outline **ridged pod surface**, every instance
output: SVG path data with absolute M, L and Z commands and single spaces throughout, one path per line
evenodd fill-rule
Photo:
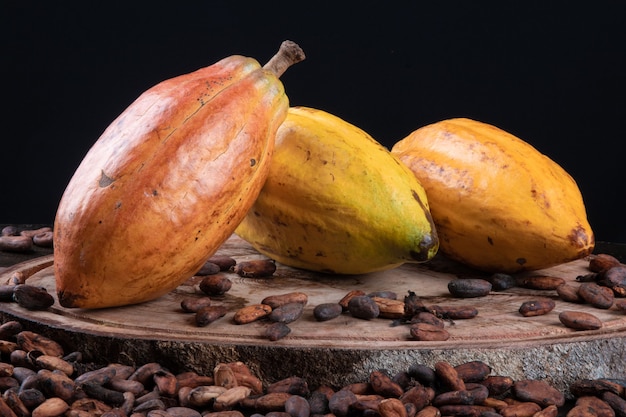
M 492 125 L 464 118 L 441 121 L 418 129 L 394 145 L 391 152 L 410 168 L 425 188 L 431 207 L 431 211 L 440 239 L 440 250 L 447 256 L 477 269 L 493 272 L 514 272 L 539 269 L 581 258 L 591 253 L 594 247 L 594 235 L 588 222 L 581 192 L 573 178 L 559 165 L 526 142 Z
M 289 104 L 282 85 L 274 71 L 261 67 L 255 59 L 234 55 L 202 69 L 164 81 L 144 92 L 107 128 L 86 155 L 68 184 L 58 207 L 54 225 L 54 266 L 59 303 L 65 307 L 96 308 L 133 304 L 154 299 L 170 291 L 192 276 L 232 233 L 255 200 L 267 176 L 276 131 L 286 116 Z
M 405 262 L 423 262 L 432 258 L 438 250 L 438 238 L 431 219 L 425 192 L 411 171 L 366 132 L 336 116 L 320 110 L 303 107 L 292 107 L 277 133 L 275 151 L 266 183 L 251 210 L 236 230 L 237 234 L 249 242 L 260 252 L 286 265 L 314 271 L 341 274 L 358 274 L 393 268 Z

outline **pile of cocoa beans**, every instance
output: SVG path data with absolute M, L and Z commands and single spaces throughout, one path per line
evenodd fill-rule
M 24 329 L 18 321 L 6 321 L 0 327 L 0 414 L 4 417 L 201 417 L 312 417 L 437 417 L 448 416 L 471 417 L 626 417 L 625 381 L 603 379 L 581 380 L 571 384 L 567 393 L 561 392 L 543 380 L 516 380 L 496 373 L 483 361 L 473 361 L 457 364 L 440 361 L 431 366 L 416 363 L 404 371 L 391 376 L 384 370 L 372 370 L 366 381 L 347 381 L 345 387 L 310 386 L 303 375 L 295 375 L 279 381 L 261 381 L 244 362 L 216 363 L 212 371 L 205 375 L 185 370 L 174 372 L 154 362 L 137 365 L 114 363 L 99 366 L 82 362 L 83 355 L 79 352 L 65 352 L 61 344 L 40 334 Z

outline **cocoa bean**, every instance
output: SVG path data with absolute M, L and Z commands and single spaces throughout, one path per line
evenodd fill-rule
M 195 322 L 197 326 L 202 327 L 206 326 L 212 323 L 218 319 L 226 315 L 229 310 L 224 306 L 209 306 L 211 305 L 200 308 L 195 314 Z
M 401 386 L 394 382 L 389 376 L 384 373 L 380 371 L 372 371 L 369 376 L 369 382 L 371 386 L 375 393 L 382 395 L 384 397 L 400 397 L 404 391 Z
M 128 379 L 141 382 L 144 386 L 148 384 L 148 382 L 152 380 L 154 375 L 158 372 L 163 370 L 162 366 L 156 362 L 148 362 L 135 369 L 133 373 L 128 377 Z
M 208 386 L 210 385 L 214 385 L 214 380 L 212 376 L 200 375 L 192 371 L 187 371 L 189 372 L 184 372 L 176 376 L 178 385 L 180 387 L 188 387 L 193 388 L 204 385 Z
M 57 370 L 64 373 L 65 375 L 70 376 L 74 373 L 74 369 L 73 365 L 63 359 L 59 357 L 47 355 L 44 354 L 37 357 L 34 362 L 38 367 L 52 371 Z
M 422 300 L 413 292 L 409 291 L 407 296 L 404 297 L 405 313 L 405 317 L 412 317 L 422 311 L 427 311 L 427 310 Z
M 597 308 L 604 309 L 608 309 L 613 305 L 614 299 L 613 291 L 609 288 L 601 286 L 594 282 L 586 282 L 579 285 L 578 293 L 585 302 Z
M 443 392 L 437 395 L 434 399 L 432 403 L 435 406 L 439 407 L 445 405 L 470 405 L 474 404 L 474 398 L 469 392 L 465 390 L 459 391 L 449 391 Z
M 352 297 L 348 303 L 348 310 L 352 316 L 358 318 L 368 320 L 373 319 L 379 316 L 380 310 L 378 306 L 375 301 L 365 295 L 361 296 L 356 296 Z
M 609 268 L 622 265 L 620 261 L 612 255 L 606 254 L 594 254 L 589 257 L 589 269 L 593 272 L 603 272 L 609 269 Z
M 496 410 L 480 405 L 444 405 L 439 407 L 438 407 L 442 415 L 449 416 L 479 417 L 488 412 L 493 412 Z
M 284 410 L 285 403 L 292 394 L 285 392 L 272 392 L 259 396 L 255 401 L 255 410 L 260 413 L 267 413 L 273 411 L 280 411 Z
M 162 369 L 153 374 L 153 380 L 156 387 L 159 393 L 164 396 L 174 396 L 178 388 L 177 384 L 177 380 L 174 374 L 166 370 Z
M 138 381 L 133 381 L 126 379 L 116 378 L 112 378 L 106 385 L 107 387 L 119 392 L 130 392 L 137 396 L 141 394 L 144 390 L 144 386 Z
M 14 320 L 10 320 L 5 322 L 0 325 L 0 340 L 7 340 L 15 336 L 15 335 L 23 330 L 22 324 L 19 322 Z
M 221 275 L 209 275 L 205 276 L 199 284 L 199 289 L 204 293 L 210 296 L 219 296 L 223 295 L 227 292 L 232 288 L 232 281 L 225 276 Z
M 234 370 L 227 364 L 223 363 L 219 363 L 214 367 L 213 374 L 214 384 L 221 387 L 228 389 L 238 386 L 237 378 L 236 378 Z
M 490 395 L 489 390 L 483 385 L 477 382 L 466 382 L 466 389 L 470 394 L 474 400 L 473 404 L 480 404 L 485 405 L 484 402 Z
M 408 374 L 417 381 L 422 384 L 427 386 L 431 386 L 435 383 L 436 379 L 436 375 L 435 371 L 431 368 L 425 365 L 421 364 L 412 364 L 408 369 Z
M 314 318 L 318 321 L 327 321 L 335 318 L 340 316 L 343 310 L 342 306 L 338 303 L 323 303 L 316 306 L 313 311 Z
M 462 379 L 465 383 L 472 382 L 477 382 L 482 381 L 491 374 L 492 370 L 490 366 L 484 362 L 476 360 L 474 361 L 469 361 L 461 364 L 454 367 L 457 373 L 458 377 Z
M 52 231 L 45 231 L 37 234 L 32 237 L 33 244 L 40 247 L 44 247 L 49 248 L 53 247 L 53 238 L 54 236 Z
M 45 401 L 46 397 L 39 389 L 33 388 L 27 388 L 23 389 L 21 387 L 18 393 L 18 396 L 21 401 L 27 408 L 32 410 Z
M 19 284 L 14 287 L 13 296 L 14 299 L 17 304 L 29 310 L 45 310 L 54 304 L 54 299 L 45 288 L 24 284 Z
M 276 270 L 276 266 L 274 261 L 269 259 L 260 259 L 258 260 L 243 261 L 238 263 L 231 268 L 232 271 L 240 276 L 245 277 L 253 278 L 258 277 L 268 277 L 273 275 Z
M 205 407 L 211 404 L 214 400 L 216 398 L 227 390 L 227 388 L 220 386 L 212 385 L 214 386 L 199 386 L 190 390 L 186 402 L 195 407 Z
M 393 299 L 367 295 L 379 306 L 379 317 L 383 318 L 394 319 L 399 319 L 404 317 L 405 312 L 405 308 L 404 303 L 405 302 Z
M 0 232 L 0 236 L 14 236 L 19 235 L 19 231 L 17 227 L 12 225 L 8 225 L 8 226 L 3 227 L 1 231 Z
M 228 389 L 223 393 L 216 397 L 213 404 L 213 409 L 216 411 L 223 411 L 228 410 L 232 408 L 245 398 L 250 395 L 251 391 L 249 387 L 240 386 L 236 386 Z
M 265 332 L 265 336 L 268 340 L 272 341 L 276 341 L 281 339 L 287 336 L 291 332 L 291 328 L 287 324 L 283 322 L 274 322 L 266 328 Z
M 351 299 L 356 296 L 364 296 L 367 294 L 361 290 L 352 290 L 342 297 L 342 298 L 338 303 L 341 305 L 344 311 L 348 311 L 348 305 Z
M 13 302 L 14 300 L 13 296 L 15 287 L 19 284 L 3 284 L 5 285 L 0 285 L 0 302 Z M 6 337 L 0 337 L 3 339 Z
M 407 390 L 399 397 L 400 401 L 406 404 L 409 403 L 415 404 L 418 410 L 420 410 L 430 404 L 434 400 L 435 396 L 435 392 L 432 388 L 428 387 L 419 384 L 412 387 Z
M 575 278 L 576 282 L 593 282 L 597 281 L 599 274 L 600 273 L 591 273 L 587 274 L 579 275 Z
M 537 403 L 531 402 L 521 402 L 509 405 L 498 411 L 504 417 L 531 417 L 537 412 L 541 411 L 541 407 Z
M 16 389 L 6 389 L 2 397 L 11 410 L 19 417 L 27 417 L 31 415 L 31 411 L 22 401 L 19 397 L 18 390 Z
M 22 236 L 27 237 L 31 239 L 35 236 L 41 233 L 50 232 L 52 232 L 52 228 L 48 226 L 45 226 L 40 228 L 34 229 L 25 229 L 21 231 L 20 231 L 19 235 Z
M 257 320 L 270 314 L 272 310 L 270 306 L 262 304 L 255 304 L 251 305 L 245 306 L 235 312 L 233 319 L 236 324 L 245 324 L 250 323 Z
M 309 417 L 311 413 L 311 409 L 310 405 L 308 401 L 305 397 L 298 395 L 291 395 L 285 402 L 284 407 L 286 412 L 292 417 Z
M 311 415 L 317 415 L 326 414 L 330 411 L 328 405 L 329 399 L 326 394 L 320 391 L 316 390 L 317 391 L 312 392 L 308 400 L 310 412 Z
M 21 349 L 28 352 L 29 351 L 36 350 L 48 355 L 62 357 L 64 354 L 63 349 L 59 343 L 49 338 L 31 331 L 24 330 L 16 335 L 16 340 Z
M 552 405 L 559 407 L 563 406 L 565 402 L 565 398 L 564 394 L 543 380 L 524 379 L 514 382 L 512 389 L 513 393 L 518 400 L 532 402 L 539 404 L 542 408 Z
M 194 275 L 197 276 L 203 276 L 214 275 L 220 272 L 221 272 L 221 270 L 220 266 L 210 261 L 206 261 L 202 266 Z
M 181 308 L 184 312 L 189 313 L 196 313 L 200 308 L 210 306 L 212 302 L 211 297 L 185 297 L 181 302 Z
M 626 417 L 626 399 L 613 392 L 607 391 L 602 393 L 600 398 L 610 406 L 615 412 L 616 417 Z
M 433 406 L 427 406 L 418 411 L 418 412 L 415 417 L 441 417 L 441 413 L 439 409 Z
M 0 250 L 3 251 L 24 253 L 33 251 L 33 243 L 32 238 L 25 236 L 0 236 Z
M 515 287 L 517 284 L 516 279 L 511 275 L 503 273 L 495 273 L 490 276 L 486 278 L 492 285 L 492 290 L 497 291 L 501 291 L 509 289 Z
M 224 255 L 219 255 L 217 254 L 210 257 L 207 261 L 213 264 L 218 265 L 221 271 L 228 271 L 236 265 L 236 260 L 230 256 Z
M 451 390 L 462 391 L 466 389 L 464 381 L 460 377 L 456 369 L 449 363 L 445 361 L 439 361 L 435 363 L 434 369 L 437 376 L 443 385 L 447 387 Z
M 357 399 L 356 395 L 350 391 L 346 390 L 340 390 L 335 393 L 329 400 L 328 406 L 331 413 L 338 417 L 347 417 L 352 405 L 356 403 Z
M 309 395 L 309 388 L 308 384 L 306 380 L 300 377 L 293 376 L 275 382 L 271 384 L 267 387 L 267 393 L 275 393 L 279 392 L 286 393 L 294 395 L 304 396 L 305 397 Z
M 621 265 L 610 268 L 602 273 L 598 281 L 598 284 L 612 289 L 615 294 L 620 297 L 626 297 L 626 265 Z
M 553 405 L 549 405 L 533 415 L 533 417 L 555 417 L 557 416 L 559 411 L 557 406 Z
M 602 321 L 592 314 L 590 313 L 579 311 L 562 311 L 559 315 L 559 319 L 562 324 L 567 327 L 577 330 L 595 330 L 599 329 L 603 326 Z
M 304 304 L 300 302 L 293 302 L 285 304 L 276 307 L 272 307 L 272 312 L 268 315 L 268 319 L 273 322 L 278 322 L 287 324 L 295 321 L 299 319 L 302 315 L 304 311 Z
M 46 417 L 59 416 L 69 409 L 67 402 L 60 398 L 53 397 L 47 399 L 33 410 L 32 409 L 31 417 Z
M 534 276 L 523 277 L 518 280 L 518 286 L 525 288 L 539 290 L 555 290 L 560 285 L 561 285 L 567 282 L 564 279 L 560 277 L 538 275 Z
M 489 294 L 492 288 L 492 284 L 487 280 L 476 278 L 460 278 L 449 281 L 448 286 L 448 290 L 454 297 L 465 298 L 471 298 L 482 297 Z
M 378 405 L 378 410 L 377 410 L 381 417 L 407 417 L 407 411 L 402 402 L 396 398 L 388 398 L 381 401 Z
M 443 341 L 448 340 L 450 336 L 447 330 L 437 325 L 426 323 L 415 323 L 410 326 L 409 331 L 412 338 L 419 341 Z
M 294 303 L 299 303 L 305 305 L 308 303 L 308 297 L 305 293 L 299 292 L 291 292 L 287 293 L 268 296 L 264 298 L 261 302 L 261 304 L 269 305 L 273 310 L 284 305 Z
M 577 398 L 575 404 L 576 406 L 585 408 L 593 411 L 593 414 L 598 417 L 615 417 L 615 412 L 610 405 L 600 398 L 596 396 L 583 396 Z
M 201 413 L 191 408 L 185 407 L 169 407 L 166 411 L 167 415 L 170 417 L 202 417 Z
M 424 323 L 432 325 L 443 329 L 445 326 L 444 320 L 436 316 L 430 312 L 423 311 L 419 312 L 410 319 L 409 323 L 411 324 Z
M 556 289 L 558 296 L 564 301 L 575 303 L 581 303 L 584 301 L 578 293 L 578 287 L 570 284 L 564 283 L 566 284 L 559 285 Z
M 432 305 L 427 309 L 437 316 L 446 319 L 454 320 L 461 319 L 470 319 L 475 317 L 478 315 L 478 311 L 475 307 L 471 306 L 459 306 L 437 305 Z
M 506 393 L 512 387 L 514 382 L 513 379 L 507 376 L 495 375 L 493 376 L 489 376 L 482 381 L 479 382 L 488 388 L 490 395 L 495 396 L 500 396 Z
M 575 397 L 590 396 L 594 396 L 601 397 L 604 392 L 612 392 L 619 396 L 624 390 L 624 388 L 618 384 L 604 379 L 580 379 L 570 384 L 570 391 Z
M 588 407 L 579 405 L 577 405 L 573 407 L 567 412 L 566 417 L 598 417 L 598 416 L 594 410 Z M 614 411 L 611 417 L 615 417 Z
M 374 298 L 375 297 L 383 298 L 391 300 L 397 300 L 398 296 L 396 292 L 388 290 L 382 290 L 378 291 L 374 291 L 367 294 L 367 296 Z
M 519 313 L 524 317 L 528 317 L 544 315 L 550 312 L 555 308 L 556 304 L 552 299 L 544 298 L 541 299 L 531 300 L 522 303 L 519 309 Z

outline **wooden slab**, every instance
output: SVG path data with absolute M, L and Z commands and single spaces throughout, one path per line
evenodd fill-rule
M 614 361 L 626 362 L 621 347 L 626 337 L 626 313 L 613 308 L 607 310 L 560 301 L 554 291 L 541 291 L 518 288 L 492 293 L 482 298 L 460 299 L 451 297 L 447 288 L 449 280 L 469 273 L 460 266 L 441 258 L 427 264 L 408 264 L 393 270 L 358 276 L 329 276 L 290 268 L 279 264 L 275 276 L 268 278 L 242 278 L 232 273 L 224 273 L 234 282 L 231 290 L 221 298 L 214 298 L 214 303 L 228 306 L 229 314 L 206 327 L 196 327 L 193 315 L 181 312 L 180 303 L 184 297 L 203 295 L 198 288 L 199 279 L 195 277 L 160 299 L 138 305 L 98 310 L 66 309 L 57 304 L 51 255 L 18 264 L 0 273 L 0 283 L 6 283 L 16 271 L 29 275 L 28 283 L 44 287 L 55 296 L 55 305 L 46 311 L 28 311 L 13 303 L 0 303 L 0 309 L 5 315 L 32 323 L 47 331 L 54 329 L 63 331 L 67 340 L 82 345 L 91 337 L 98 341 L 90 348 L 107 347 L 117 359 L 126 357 L 139 361 L 142 356 L 170 354 L 174 351 L 187 369 L 207 366 L 197 356 L 200 351 L 205 358 L 244 360 L 254 358 L 258 364 L 276 360 L 275 355 L 290 357 L 297 351 L 298 357 L 292 360 L 295 369 L 314 369 L 320 383 L 347 376 L 357 377 L 372 367 L 399 368 L 412 361 L 431 362 L 440 358 L 455 358 L 459 361 L 479 359 L 499 365 L 501 371 L 530 377 L 537 365 L 537 372 L 545 372 L 548 360 L 573 369 L 559 370 L 570 373 L 570 378 L 591 377 L 591 373 L 615 367 Z M 313 308 L 320 303 L 339 301 L 347 292 L 357 289 L 367 292 L 394 291 L 401 298 L 412 290 L 428 305 L 473 305 L 480 311 L 476 318 L 446 322 L 451 338 L 444 342 L 426 342 L 411 340 L 407 325 L 396 325 L 389 319 L 362 320 L 346 314 L 326 322 L 317 322 L 313 316 Z M 302 317 L 289 325 L 292 331 L 286 338 L 271 343 L 263 334 L 269 322 L 261 321 L 244 325 L 236 325 L 231 317 L 238 308 L 259 302 L 267 296 L 301 290 L 309 296 L 309 302 Z M 602 329 L 594 331 L 575 331 L 562 326 L 557 315 L 564 310 L 585 311 L 596 315 L 604 324 Z M 576 286 L 576 276 L 589 273 L 585 259 L 532 273 L 561 277 Z M 217 253 L 231 256 L 239 261 L 264 257 L 237 236 L 232 236 Z M 522 317 L 518 311 L 520 304 L 538 297 L 548 297 L 556 300 L 556 308 L 546 316 Z M 289 376 L 293 367 L 284 365 L 283 369 L 264 370 L 269 380 Z M 572 350 L 578 355 L 587 355 L 590 363 L 585 366 L 580 359 L 574 364 L 564 364 Z M 605 359 L 597 357 L 613 343 L 618 347 Z M 333 372 L 324 366 L 334 362 Z M 110 341 L 122 341 L 123 347 Z M 623 365 L 617 372 L 624 374 Z M 181 350 L 195 354 L 180 354 Z

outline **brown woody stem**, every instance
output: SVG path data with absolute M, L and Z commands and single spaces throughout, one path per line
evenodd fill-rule
M 292 65 L 302 61 L 305 59 L 305 55 L 302 49 L 293 41 L 285 40 L 281 45 L 278 52 L 262 67 L 274 73 L 278 78 Z

